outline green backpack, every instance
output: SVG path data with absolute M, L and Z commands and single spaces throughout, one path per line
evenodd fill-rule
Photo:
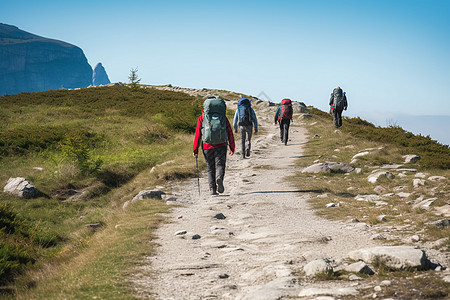
M 221 144 L 227 142 L 226 121 L 226 105 L 224 99 L 216 99 L 214 98 L 205 100 L 204 105 L 203 115 L 202 132 L 202 141 L 208 144 Z

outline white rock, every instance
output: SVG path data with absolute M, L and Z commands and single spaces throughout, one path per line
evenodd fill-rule
M 313 276 L 319 273 L 326 272 L 332 272 L 333 270 L 331 264 L 323 259 L 317 259 L 319 260 L 314 260 L 310 262 L 306 265 L 304 266 L 304 270 L 307 276 Z
M 370 152 L 366 151 L 364 152 L 362 152 L 358 153 L 352 157 L 352 160 L 362 156 L 368 155 Z
M 411 194 L 412 193 L 401 192 L 399 193 L 396 194 L 396 195 L 402 198 L 408 198 Z
M 307 297 L 323 295 L 343 296 L 352 295 L 356 295 L 360 294 L 358 292 L 355 288 L 351 287 L 347 287 L 343 288 L 333 288 L 329 289 L 323 288 L 308 288 L 301 290 L 301 291 L 298 296 L 301 297 Z
M 411 154 L 409 155 L 402 156 L 403 159 L 404 157 L 404 162 L 407 163 L 414 163 L 420 160 L 421 158 L 420 156 Z
M 327 209 L 328 208 L 332 207 L 336 207 L 336 204 L 334 203 L 330 203 L 326 204 Z
M 417 173 L 416 172 L 415 177 L 420 178 L 426 178 L 427 175 L 423 173 L 419 172 L 420 173 Z
M 428 179 L 428 180 L 433 181 L 447 180 L 446 179 L 446 177 L 442 176 L 430 176 Z
M 381 283 L 382 286 L 389 286 L 393 283 L 389 280 L 383 280 Z
M 377 258 L 382 260 L 384 264 L 390 267 L 397 269 L 404 269 L 409 267 L 416 268 L 426 268 L 429 262 L 426 256 L 425 252 L 418 248 L 409 246 L 381 246 L 379 247 L 368 248 L 351 251 L 348 255 L 351 259 L 358 260 L 362 260 L 367 263 L 371 263 Z
M 34 185 L 33 185 L 24 178 L 22 177 L 18 177 L 14 178 L 9 178 L 3 190 L 6 193 L 8 193 L 16 195 L 26 199 L 34 198 L 39 196 L 39 192 Z
M 424 179 L 420 179 L 416 178 L 413 180 L 413 184 L 414 188 L 419 188 L 417 187 L 423 186 L 425 185 L 425 181 Z
M 416 242 L 420 241 L 420 237 L 417 235 L 412 235 L 414 236 L 410 236 L 412 237 L 410 238 L 412 242 Z
M 379 215 L 378 217 L 377 215 L 377 220 L 381 222 L 383 222 L 387 221 L 386 216 L 387 215 Z
M 382 290 L 383 289 L 379 286 L 375 286 L 374 289 L 376 292 L 381 292 Z
M 355 196 L 355 200 L 359 201 L 363 201 L 372 202 L 378 201 L 382 199 L 380 196 L 375 194 L 363 195 L 357 194 L 359 195 Z
M 436 198 L 431 198 L 423 200 L 418 203 L 414 205 L 413 206 L 414 209 L 419 208 L 426 209 L 430 209 L 430 206 L 438 199 Z
M 372 183 L 376 183 L 378 179 L 380 176 L 384 176 L 390 179 L 396 178 L 395 177 L 395 175 L 388 171 L 379 171 L 372 174 L 367 177 L 368 181 Z
M 361 261 L 354 263 L 344 267 L 344 270 L 350 272 L 365 274 L 369 274 L 370 275 L 374 274 L 374 272 L 365 262 Z

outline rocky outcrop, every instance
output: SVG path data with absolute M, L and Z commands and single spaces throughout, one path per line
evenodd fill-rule
M 34 92 L 65 88 L 69 89 L 86 87 L 92 84 L 92 69 L 87 60 L 82 50 L 78 47 L 68 43 L 38 36 L 21 30 L 17 27 L 0 23 L 0 96 L 7 94 L 15 94 L 23 92 Z
M 8 193 L 16 195 L 26 199 L 34 198 L 38 197 L 40 193 L 39 192 L 34 185 L 33 185 L 24 178 L 22 177 L 18 177 L 14 178 L 9 178 L 6 185 L 5 186 L 3 192 Z
M 409 246 L 382 246 L 378 247 L 362 249 L 352 251 L 348 254 L 351 259 L 358 260 L 362 260 L 367 263 L 372 263 L 377 260 L 389 267 L 396 269 L 405 269 L 410 268 L 425 269 L 429 266 L 429 262 L 424 251 L 418 248 Z
M 105 69 L 102 64 L 103 63 L 98 63 L 95 67 L 93 73 L 92 81 L 93 81 L 92 85 L 97 86 L 102 85 L 106 85 L 110 83 L 110 81 Z

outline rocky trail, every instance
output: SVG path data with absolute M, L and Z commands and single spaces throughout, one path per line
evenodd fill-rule
M 147 258 L 132 277 L 136 295 L 143 298 L 176 299 L 290 299 L 302 296 L 312 298 L 327 294 L 329 299 L 349 295 L 355 296 L 364 283 L 353 281 L 314 281 L 304 275 L 304 266 L 313 261 L 326 259 L 334 263 L 348 257 L 351 250 L 379 246 L 380 242 L 371 238 L 373 233 L 355 223 L 347 223 L 330 221 L 314 214 L 307 201 L 312 197 L 318 196 L 317 192 L 294 188 L 286 178 L 297 171 L 294 161 L 302 158 L 302 146 L 306 141 L 306 132 L 297 118 L 290 129 L 290 141 L 286 147 L 279 141 L 279 128 L 272 123 L 272 111 L 264 113 L 257 111 L 259 123 L 266 133 L 254 135 L 252 142 L 252 153 L 249 159 L 242 159 L 240 155 L 240 138 L 236 138 L 236 154 L 228 157 L 224 184 L 225 192 L 219 196 L 209 196 L 206 172 L 200 175 L 201 195 L 198 194 L 197 179 L 188 180 L 181 185 L 173 187 L 172 193 L 177 199 L 168 223 L 161 226 L 156 232 L 157 254 Z

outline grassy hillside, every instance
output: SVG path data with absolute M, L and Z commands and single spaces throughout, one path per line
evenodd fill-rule
M 95 224 L 106 225 L 113 206 L 119 206 L 124 195 L 114 196 L 113 191 L 135 179 L 136 175 L 160 163 L 177 158 L 181 162 L 173 171 L 176 175 L 169 178 L 192 176 L 195 169 L 186 168 L 185 162 L 181 157 L 190 155 L 189 147 L 197 118 L 201 111 L 202 100 L 182 93 L 145 89 L 132 90 L 124 86 L 74 90 L 62 90 L 23 94 L 0 97 L 0 183 L 4 186 L 9 177 L 25 177 L 41 191 L 42 197 L 26 200 L 0 192 L 0 239 L 0 285 L 5 286 L 23 271 L 48 261 L 65 256 L 68 248 L 74 253 L 83 248 L 95 231 L 86 225 Z M 161 179 L 146 177 L 140 185 L 151 186 Z M 71 201 L 70 196 L 84 192 L 76 201 Z M 139 184 L 131 189 L 126 195 L 139 188 Z

